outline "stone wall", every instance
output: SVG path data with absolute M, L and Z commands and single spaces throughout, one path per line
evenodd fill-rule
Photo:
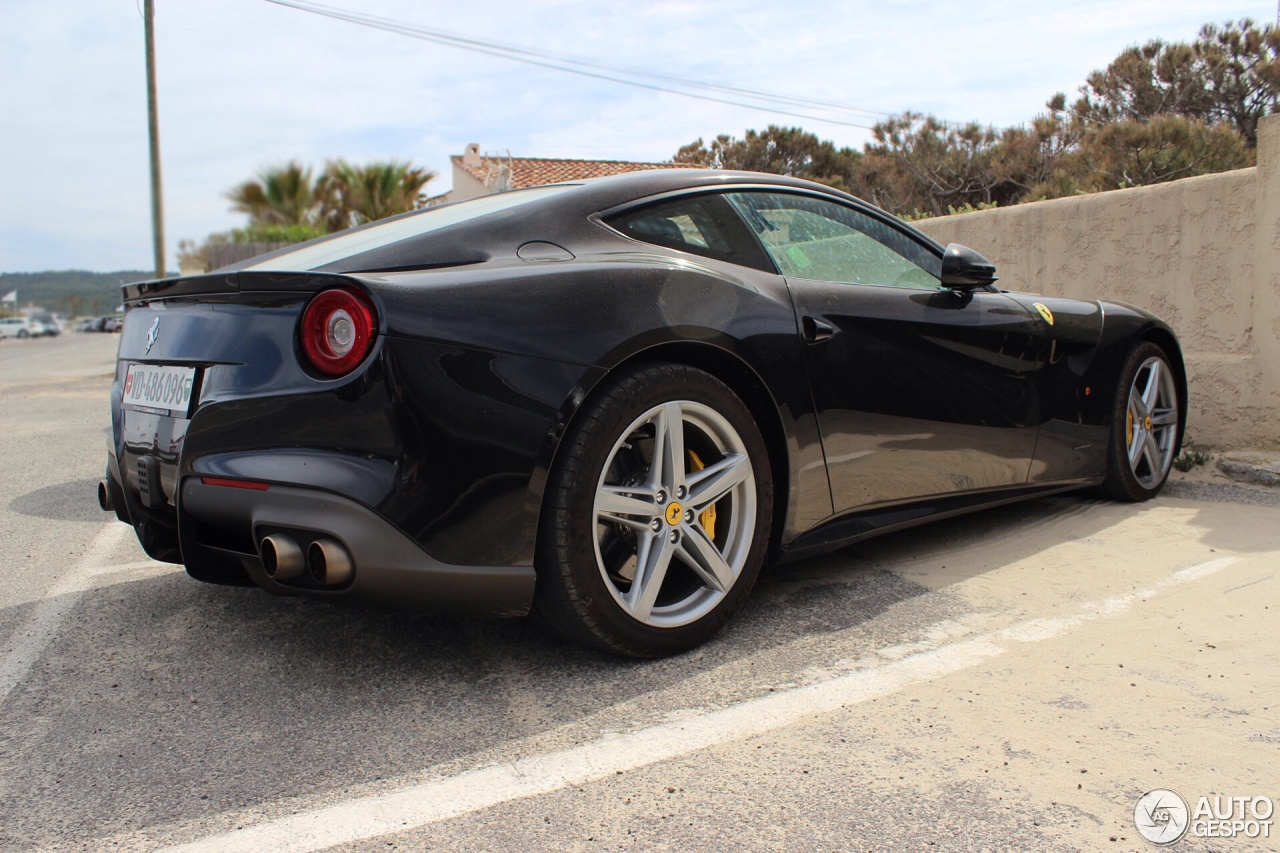
M 1247 447 L 1280 448 L 1280 116 L 1272 116 L 1260 125 L 1257 167 L 1152 186 L 1067 198 L 926 220 L 914 224 L 941 243 L 957 242 L 974 248 L 997 264 L 1002 288 L 1048 295 L 1119 300 L 1151 310 L 1169 322 L 1182 340 L 1190 378 L 1188 435 L 1197 443 L 1223 449 Z

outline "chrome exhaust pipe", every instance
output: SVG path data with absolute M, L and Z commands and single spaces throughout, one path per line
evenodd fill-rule
M 340 543 L 331 539 L 317 539 L 310 544 L 307 554 L 307 567 L 311 577 L 316 583 L 325 586 L 336 586 L 348 582 L 354 574 L 354 566 L 350 554 Z
M 287 581 L 301 576 L 304 568 L 303 552 L 295 540 L 280 534 L 273 534 L 262 539 L 259 548 L 264 570 L 267 576 L 278 581 Z
M 114 511 L 114 506 L 106 479 L 100 481 L 97 487 L 97 497 L 100 508 L 104 511 Z

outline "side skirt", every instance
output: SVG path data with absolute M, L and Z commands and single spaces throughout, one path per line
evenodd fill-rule
M 858 511 L 832 519 L 799 536 L 790 543 L 781 547 L 772 562 L 779 564 L 827 553 L 868 538 L 967 513 L 1094 486 L 1102 482 L 1100 477 L 953 495 L 938 496 L 909 503 Z

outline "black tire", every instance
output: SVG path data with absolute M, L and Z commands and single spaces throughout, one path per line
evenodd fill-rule
M 1126 358 L 1115 393 L 1111 415 L 1111 428 L 1107 454 L 1107 476 L 1100 489 L 1103 496 L 1117 501 L 1138 502 L 1149 500 L 1158 494 L 1167 480 L 1179 442 L 1181 423 L 1179 418 L 1178 383 L 1167 354 L 1159 345 L 1145 341 L 1137 344 Z M 1166 382 L 1165 394 L 1160 396 L 1159 417 L 1169 418 L 1171 412 L 1174 423 L 1155 428 L 1159 432 L 1152 432 L 1152 441 L 1159 449 L 1157 465 L 1152 465 L 1149 458 L 1140 458 L 1136 470 L 1130 459 L 1131 442 L 1135 436 L 1142 440 L 1153 427 L 1153 423 L 1135 424 L 1130 421 L 1130 394 L 1141 372 L 1144 386 L 1150 375 L 1148 371 L 1153 360 L 1158 360 Z
M 582 407 L 558 451 L 543 501 L 536 561 L 538 575 L 534 613 L 545 624 L 572 641 L 626 656 L 650 658 L 680 653 L 704 643 L 722 627 L 748 595 L 760 571 L 768 549 L 773 503 L 773 486 L 767 448 L 749 409 L 726 385 L 703 371 L 677 364 L 642 365 L 607 380 Z M 627 491 L 625 499 L 644 509 L 652 497 L 654 518 L 645 518 L 643 513 L 597 514 L 611 490 Z M 676 448 L 686 470 L 652 463 L 659 447 Z M 665 553 L 668 562 L 653 571 L 660 581 L 647 587 L 640 580 L 643 564 L 657 567 Z M 637 498 L 650 481 L 676 483 L 667 497 L 663 488 Z M 663 428 L 672 421 L 672 413 L 679 413 L 679 437 Z M 721 556 L 713 569 L 708 544 Z M 708 500 L 711 513 L 698 511 L 699 501 Z M 658 469 L 680 479 L 667 481 Z M 722 485 L 736 481 L 718 498 Z M 722 472 L 699 476 L 701 470 Z
M 17 334 L 18 339 L 25 339 L 30 336 L 28 331 L 24 329 L 20 329 Z

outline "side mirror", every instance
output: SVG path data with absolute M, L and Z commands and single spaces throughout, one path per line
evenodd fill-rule
M 946 287 L 958 290 L 971 290 L 993 284 L 997 279 L 995 266 L 978 252 L 956 243 L 951 243 L 946 248 L 942 259 L 941 283 Z

